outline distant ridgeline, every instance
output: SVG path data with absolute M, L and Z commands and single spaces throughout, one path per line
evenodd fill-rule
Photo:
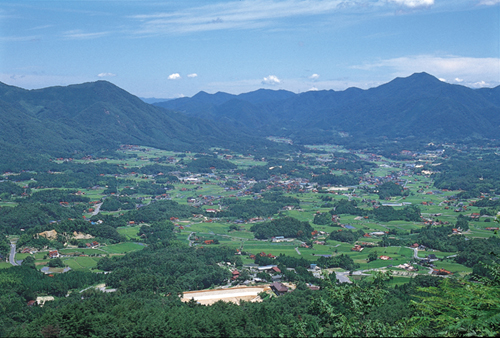
M 424 141 L 462 141 L 496 138 L 500 130 L 500 87 L 475 89 L 445 83 L 426 73 L 419 73 L 405 78 L 399 78 L 378 87 L 366 90 L 351 88 L 344 91 L 313 91 L 297 94 L 282 90 L 275 91 L 261 89 L 253 92 L 237 95 L 223 93 L 209 94 L 201 92 L 191 98 L 184 98 L 149 104 L 106 81 L 100 81 L 62 87 L 53 87 L 35 90 L 27 90 L 0 83 L 0 163 L 23 164 L 23 168 L 36 161 L 41 153 L 56 156 L 67 154 L 89 154 L 105 149 L 114 150 L 121 144 L 133 144 L 157 147 L 163 149 L 201 151 L 216 146 L 244 152 L 265 152 L 273 154 L 296 146 L 268 141 L 264 137 L 271 135 L 287 137 L 295 144 L 335 143 L 364 148 L 372 146 L 374 141 L 398 140 L 398 145 L 415 144 Z
M 201 92 L 191 98 L 184 98 L 155 103 L 155 105 L 212 121 L 225 122 L 236 128 L 242 128 L 263 136 L 273 135 L 287 137 L 298 143 L 307 144 L 336 142 L 345 143 L 347 138 L 354 142 L 360 138 L 412 138 L 441 141 L 446 140 L 462 140 L 466 138 L 497 138 L 500 124 L 500 87 L 476 89 L 445 83 L 426 73 L 418 73 L 405 78 L 397 78 L 386 84 L 366 90 L 351 88 L 344 91 L 311 91 L 299 94 L 281 90 L 275 91 L 261 89 L 250 93 L 235 95 L 224 93 L 209 94 Z

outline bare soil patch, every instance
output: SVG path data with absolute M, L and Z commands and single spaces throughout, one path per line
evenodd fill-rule
M 183 297 L 180 301 L 187 302 L 194 298 L 199 303 L 205 305 L 210 305 L 220 300 L 237 304 L 241 301 L 260 302 L 261 298 L 257 295 L 261 292 L 267 292 L 271 290 L 269 285 L 261 285 L 263 286 L 238 287 L 223 289 L 210 290 L 192 291 L 184 292 Z

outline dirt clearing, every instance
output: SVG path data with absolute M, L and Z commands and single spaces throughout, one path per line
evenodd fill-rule
M 237 304 L 241 301 L 260 302 L 261 298 L 257 295 L 261 292 L 266 292 L 271 290 L 268 285 L 261 285 L 263 286 L 241 287 L 237 287 L 224 289 L 193 291 L 184 292 L 183 297 L 180 301 L 187 302 L 193 298 L 202 305 L 210 305 L 220 300 L 227 302 L 232 302 Z

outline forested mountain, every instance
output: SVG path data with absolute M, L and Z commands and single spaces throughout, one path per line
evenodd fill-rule
M 217 124 L 150 105 L 105 80 L 64 87 L 53 87 L 35 90 L 26 90 L 0 83 L 0 144 L 3 150 L 2 155 L 10 155 L 36 153 L 60 154 L 76 152 L 90 152 L 106 148 L 115 149 L 121 144 L 131 144 L 146 145 L 176 150 L 197 149 L 204 149 L 210 146 L 220 145 L 227 146 L 245 139 L 245 135 L 234 133 L 230 130 L 225 130 Z
M 121 144 L 135 144 L 175 150 L 200 150 L 215 146 L 247 151 L 252 145 L 272 151 L 279 146 L 261 139 L 269 135 L 290 137 L 296 144 L 308 144 L 320 142 L 350 143 L 383 137 L 388 139 L 401 138 L 431 141 L 462 140 L 466 138 L 496 138 L 500 129 L 500 88 L 474 90 L 463 86 L 447 84 L 426 73 L 419 73 L 406 78 L 398 78 L 379 87 L 366 90 L 351 88 L 344 91 L 314 91 L 298 94 L 282 90 L 275 91 L 262 89 L 238 95 L 223 93 L 209 94 L 201 92 L 192 97 L 172 100 L 151 105 L 108 82 L 100 81 L 62 87 L 27 90 L 0 83 L 0 144 L 2 151 L 0 160 L 19 163 L 35 154 L 59 155 L 80 152 L 90 153 L 104 149 L 114 149 Z
M 476 90 L 467 87 L 445 83 L 426 73 L 417 73 L 405 78 L 397 78 L 386 84 L 366 90 L 352 88 L 342 91 L 311 91 L 295 95 L 291 92 L 262 90 L 237 96 L 221 93 L 210 95 L 202 92 L 190 98 L 184 98 L 155 104 L 157 105 L 182 112 L 186 114 L 228 123 L 236 127 L 243 127 L 261 135 L 277 135 L 291 137 L 295 141 L 314 142 L 319 136 L 323 142 L 331 141 L 346 133 L 352 136 L 366 138 L 381 137 L 396 138 L 415 137 L 438 140 L 455 140 L 467 137 L 496 137 L 500 129 L 500 87 L 489 89 L 485 88 Z
M 253 105 L 274 102 L 278 100 L 283 100 L 296 96 L 293 92 L 282 90 L 275 91 L 264 89 L 260 89 L 252 92 L 235 95 L 222 92 L 218 92 L 214 94 L 209 94 L 203 91 L 200 92 L 190 98 L 186 97 L 162 102 L 155 102 L 154 105 L 177 111 L 184 112 L 190 115 L 196 114 L 197 115 L 215 118 L 218 114 L 217 107 L 229 101 L 243 102 L 247 102 Z

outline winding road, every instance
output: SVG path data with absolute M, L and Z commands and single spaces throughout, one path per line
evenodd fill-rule
M 94 211 L 92 212 L 92 216 L 93 216 L 97 215 L 100 211 L 100 207 L 102 206 L 103 202 L 100 203 L 95 205 Z
M 188 237 L 187 239 L 189 243 L 189 247 L 191 247 L 193 243 L 192 239 L 191 241 L 191 236 L 196 232 L 191 232 Z
M 15 260 L 16 247 L 16 243 L 11 243 L 11 249 L 9 259 L 10 264 L 14 265 L 12 266 L 16 266 L 18 265 Z

